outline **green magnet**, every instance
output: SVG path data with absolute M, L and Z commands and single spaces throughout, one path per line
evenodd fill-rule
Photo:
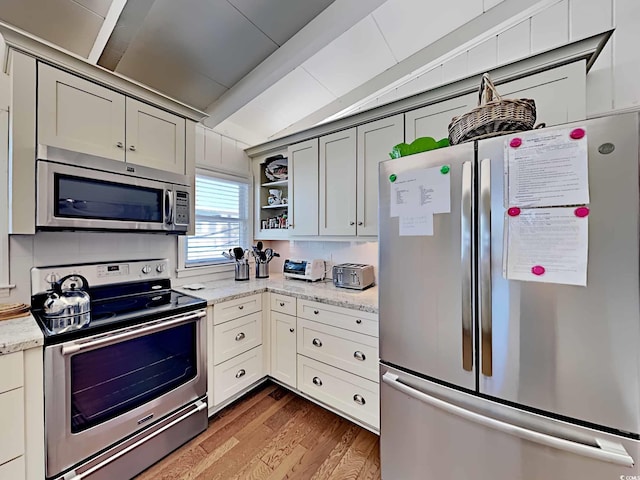
M 448 174 L 450 170 L 450 167 L 447 165 L 443 165 L 440 170 L 442 174 Z
M 389 177 L 390 182 L 395 182 L 397 178 L 397 175 L 395 174 L 391 174 Z

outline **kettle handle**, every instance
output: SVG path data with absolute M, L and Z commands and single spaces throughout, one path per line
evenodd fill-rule
M 82 286 L 74 288 L 74 290 L 88 290 L 89 286 L 87 279 L 83 276 L 78 274 L 71 274 L 62 278 L 57 281 L 52 283 L 52 289 L 56 294 L 61 295 L 62 293 L 62 286 L 66 280 L 72 278 L 76 278 L 82 280 Z

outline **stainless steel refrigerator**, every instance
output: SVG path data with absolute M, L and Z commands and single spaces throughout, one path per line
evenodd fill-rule
M 626 114 L 561 126 L 586 126 L 588 142 L 589 206 L 587 287 L 509 280 L 503 276 L 504 182 L 504 136 L 381 162 L 379 179 L 379 303 L 381 375 L 381 467 L 383 480 L 511 480 L 566 479 L 599 480 L 640 479 L 640 399 L 639 140 L 640 122 L 637 114 Z M 450 164 L 451 186 L 451 212 L 434 215 L 434 236 L 399 236 L 399 218 L 390 216 L 391 174 Z

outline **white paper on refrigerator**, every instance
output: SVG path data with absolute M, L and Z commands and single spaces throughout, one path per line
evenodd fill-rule
M 515 137 L 505 140 L 505 169 L 507 192 L 507 207 L 544 207 L 589 204 L 588 167 L 588 149 L 586 129 L 582 127 L 539 132 L 535 131 L 524 132 Z
M 428 213 L 417 216 L 399 216 L 399 236 L 433 236 L 434 231 L 433 226 L 433 214 Z
M 450 167 L 446 165 L 426 169 L 414 170 L 397 175 L 395 180 L 391 185 L 391 195 L 390 216 L 395 217 L 404 215 L 415 216 L 417 208 L 422 212 L 430 212 L 431 214 L 450 213 L 451 205 Z
M 506 277 L 511 280 L 516 280 L 586 286 L 587 278 L 588 246 L 588 216 L 586 207 L 572 208 L 543 208 L 523 210 L 516 216 L 506 216 Z

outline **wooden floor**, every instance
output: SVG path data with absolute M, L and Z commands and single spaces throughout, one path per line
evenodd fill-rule
M 273 480 L 288 479 L 311 480 L 330 479 L 341 480 L 380 479 L 379 441 L 376 435 L 272 383 L 268 382 L 229 407 L 210 418 L 208 430 L 138 476 L 136 480 L 187 479 L 210 480 Z

